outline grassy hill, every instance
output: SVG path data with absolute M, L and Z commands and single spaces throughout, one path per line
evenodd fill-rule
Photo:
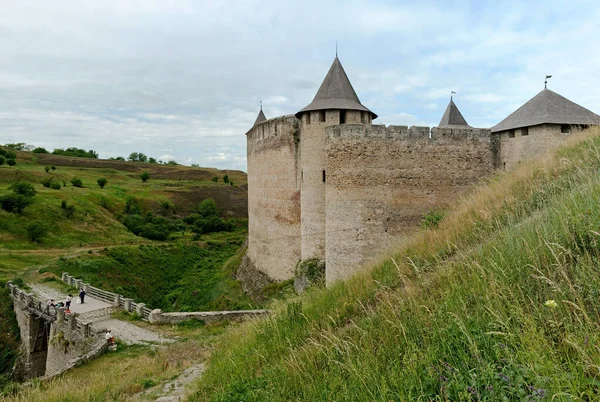
M 11 184 L 22 182 L 32 185 L 36 192 L 32 203 L 19 214 L 0 209 L 0 286 L 10 279 L 21 278 L 28 282 L 41 281 L 59 288 L 58 278 L 63 271 L 67 271 L 97 286 L 122 293 L 154 308 L 162 308 L 167 311 L 188 311 L 249 308 L 254 306 L 233 277 L 247 232 L 247 209 L 246 174 L 240 171 L 221 171 L 213 169 L 80 158 L 17 151 L 17 165 L 0 165 L 0 197 L 11 194 Z M 3 307 L 0 311 L 0 388 L 14 360 L 18 343 L 18 332 L 7 292 L 2 287 L 0 295 Z M 182 221 L 187 217 L 196 216 L 199 203 L 206 198 L 214 199 L 221 216 L 231 222 L 232 230 L 199 234 L 191 232 L 198 227 Z M 169 235 L 159 242 L 135 235 L 126 224 L 128 219 L 150 221 L 149 213 L 159 228 L 169 228 Z M 43 227 L 45 234 L 33 240 L 29 228 Z M 61 185 L 59 190 L 41 185 L 46 179 Z M 141 172 L 149 172 L 150 179 L 144 183 L 140 178 Z M 97 183 L 98 178 L 106 178 L 108 182 L 103 189 Z M 77 187 L 71 183 L 74 178 L 80 179 L 83 186 Z M 224 183 L 222 179 L 226 174 L 235 185 Z M 135 212 L 126 212 L 128 203 Z M 217 184 L 212 177 L 220 178 Z
M 596 129 L 593 136 L 534 163 L 523 164 L 514 172 L 502 174 L 459 204 L 436 230 L 425 231 L 403 249 L 352 280 L 313 292 L 282 305 L 270 319 L 246 324 L 223 335 L 193 400 L 213 401 L 364 400 L 599 400 L 600 396 L 600 140 Z

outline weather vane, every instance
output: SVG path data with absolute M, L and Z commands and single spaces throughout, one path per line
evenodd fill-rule
M 546 74 L 544 83 L 545 85 L 545 89 L 547 89 L 547 80 L 553 76 L 551 75 L 547 75 Z
M 456 93 L 455 91 L 451 91 L 451 101 L 452 99 L 453 94 L 457 94 Z

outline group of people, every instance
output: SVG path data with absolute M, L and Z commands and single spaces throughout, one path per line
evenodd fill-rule
M 72 294 L 69 293 L 64 302 L 60 302 L 56 303 L 53 299 L 48 300 L 48 305 L 49 307 L 58 308 L 64 308 L 66 314 L 70 314 L 71 312 L 70 308 L 72 301 Z M 79 293 L 79 297 L 78 304 L 84 304 L 85 297 L 86 293 L 84 289 L 82 288 Z

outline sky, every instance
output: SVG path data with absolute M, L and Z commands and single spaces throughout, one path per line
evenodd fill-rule
M 295 113 L 311 102 L 335 57 L 336 40 L 340 59 L 362 103 L 380 116 L 373 124 L 434 126 L 439 123 L 453 90 L 455 101 L 470 126 L 492 127 L 543 89 L 545 74 L 552 74 L 547 87 L 600 115 L 600 4 L 595 1 L 355 1 L 270 1 L 84 0 L 28 1 L 0 0 L 0 144 L 22 142 L 51 149 L 73 147 L 96 150 L 101 158 L 125 156 L 135 152 L 188 165 L 246 170 L 246 133 L 253 124 L 261 101 L 267 118 Z

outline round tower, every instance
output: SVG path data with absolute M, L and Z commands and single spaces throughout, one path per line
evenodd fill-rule
M 326 228 L 326 183 L 327 179 L 325 145 L 325 127 L 343 124 L 369 124 L 378 116 L 362 105 L 348 78 L 340 61 L 336 56 L 326 76 L 312 102 L 295 115 L 300 121 L 301 139 L 300 143 L 301 165 L 301 260 L 314 259 L 325 260 Z

